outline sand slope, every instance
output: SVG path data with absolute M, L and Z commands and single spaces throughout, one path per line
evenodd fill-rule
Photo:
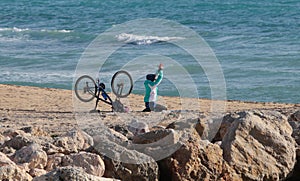
M 74 115 L 73 99 L 71 90 L 67 90 L 44 88 L 0 84 L 0 128 L 8 128 L 6 127 L 18 128 L 28 126 L 39 126 L 53 134 L 60 134 L 73 127 L 77 127 L 77 121 Z M 206 99 L 181 99 L 177 97 L 159 97 L 159 103 L 167 106 L 169 110 L 189 110 L 198 111 L 202 114 L 209 114 L 212 108 L 211 106 L 216 103 L 216 105 L 226 105 L 224 113 L 229 112 L 253 109 L 270 109 L 279 111 L 287 115 L 300 109 L 300 104 L 267 103 L 234 101 L 214 101 Z M 125 104 L 130 107 L 131 113 L 123 113 L 123 116 L 138 118 L 147 115 L 147 119 L 151 118 L 155 120 L 157 113 L 145 113 L 139 112 L 144 108 L 143 97 L 144 96 L 131 94 L 128 98 L 120 100 Z M 100 104 L 99 110 L 109 111 L 97 115 L 100 120 L 109 122 L 116 121 L 116 115 L 110 112 L 110 107 Z M 88 105 L 93 109 L 94 101 Z

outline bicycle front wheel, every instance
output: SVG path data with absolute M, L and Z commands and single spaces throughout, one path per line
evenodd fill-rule
M 75 85 L 75 91 L 76 97 L 80 100 L 84 102 L 88 102 L 92 101 L 95 97 L 96 96 L 97 88 L 94 79 L 87 75 L 82 75 L 84 76 L 79 77 L 76 82 Z
M 132 79 L 130 75 L 127 71 L 121 70 L 117 72 L 113 75 L 113 77 L 111 83 L 111 87 L 113 92 L 117 97 L 122 98 L 127 97 L 131 92 L 133 87 L 133 83 Z

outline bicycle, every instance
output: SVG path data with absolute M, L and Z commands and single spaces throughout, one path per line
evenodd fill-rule
M 116 97 L 115 101 L 112 101 L 111 97 L 109 96 L 105 90 L 105 84 L 101 82 L 100 82 L 99 78 L 95 80 L 91 77 L 88 75 L 84 75 L 80 77 L 76 80 L 75 87 L 75 94 L 78 99 L 83 102 L 89 102 L 96 98 L 96 103 L 95 108 L 91 111 L 96 111 L 99 101 L 101 101 L 107 104 L 112 106 L 112 111 L 120 112 L 124 112 L 124 107 L 122 103 L 120 102 L 120 98 L 124 98 L 128 96 L 131 92 L 133 87 L 133 83 L 132 79 L 130 75 L 127 71 L 123 70 L 120 70 L 115 73 L 112 78 L 111 83 L 111 87 L 112 91 Z

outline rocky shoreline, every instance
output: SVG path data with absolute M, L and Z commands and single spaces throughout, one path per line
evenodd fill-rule
M 7 180 L 167 180 L 298 180 L 300 172 L 299 165 L 300 151 L 300 108 L 300 104 L 258 103 L 235 101 L 228 101 L 226 113 L 220 118 L 221 122 L 214 135 L 209 135 L 216 127 L 212 126 L 214 122 L 208 115 L 209 107 L 202 106 L 203 110 L 192 110 L 178 111 L 177 106 L 167 111 L 155 113 L 142 113 L 137 111 L 142 108 L 131 106 L 132 112 L 128 113 L 93 113 L 94 122 L 87 117 L 79 122 L 75 117 L 71 107 L 72 102 L 71 91 L 6 85 L 0 85 L 1 94 L 0 121 L 0 180 Z M 175 102 L 172 98 L 165 98 L 173 107 Z M 126 117 L 134 118 L 134 121 L 126 122 Z M 134 100 L 140 100 L 138 95 L 134 95 Z M 156 124 L 151 124 L 157 119 L 161 120 Z M 200 100 L 206 104 L 208 100 Z M 143 105 L 137 101 L 135 105 Z M 152 120 L 147 122 L 143 120 Z

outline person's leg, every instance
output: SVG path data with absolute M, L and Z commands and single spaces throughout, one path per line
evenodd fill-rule
M 150 112 L 151 111 L 149 102 L 145 102 L 145 106 L 146 108 L 142 111 L 145 112 Z
M 150 102 L 149 105 L 151 111 L 154 111 L 156 106 L 156 103 L 154 102 Z

